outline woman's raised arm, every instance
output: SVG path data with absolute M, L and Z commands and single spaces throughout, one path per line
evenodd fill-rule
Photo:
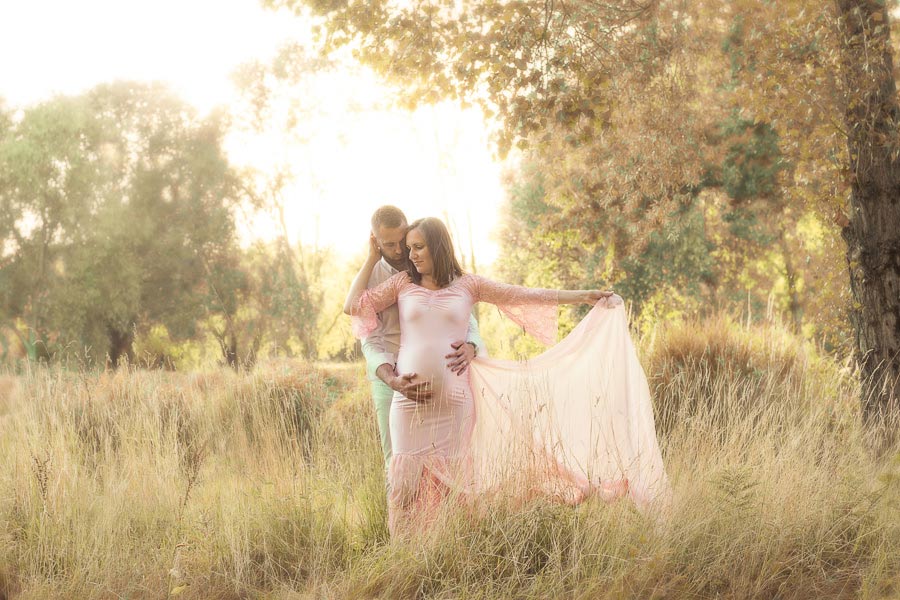
M 365 263 L 356 276 L 352 283 L 344 304 L 343 310 L 345 314 L 351 315 L 353 306 L 360 296 L 366 289 L 374 267 L 382 257 L 374 235 L 370 235 L 369 244 L 369 253 Z
M 366 289 L 374 267 L 382 256 L 373 235 L 370 239 L 370 252 L 366 262 L 357 275 L 352 284 L 344 305 L 344 313 L 351 315 L 351 323 L 354 334 L 359 338 L 365 338 L 378 327 L 378 317 L 377 313 L 389 307 L 397 302 L 401 288 L 409 282 L 409 276 L 405 271 L 396 274 L 381 284 L 371 289 Z
M 557 304 L 575 304 L 584 303 L 593 305 L 600 300 L 614 295 L 613 291 L 589 290 L 559 290 L 543 288 L 533 288 L 497 282 L 480 276 L 472 276 L 476 283 L 475 299 L 499 305 L 534 305 Z
M 361 339 L 367 337 L 379 326 L 378 313 L 393 305 L 398 301 L 400 289 L 410 282 L 408 273 L 404 271 L 396 274 L 376 287 L 363 290 L 357 297 L 350 306 L 351 324 L 354 335 Z
M 485 301 L 496 305 L 504 314 L 522 327 L 531 335 L 546 345 L 551 345 L 556 342 L 557 328 L 557 304 L 576 304 L 581 303 L 594 304 L 601 300 L 614 297 L 613 293 L 596 290 L 560 290 L 541 288 L 531 288 L 497 282 L 474 274 L 470 279 L 472 296 L 475 301 Z

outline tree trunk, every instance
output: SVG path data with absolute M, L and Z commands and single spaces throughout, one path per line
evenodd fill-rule
M 786 230 L 783 226 L 780 232 L 779 241 L 785 265 L 785 275 L 787 282 L 789 298 L 789 311 L 791 316 L 792 326 L 792 330 L 798 335 L 802 334 L 802 317 L 803 311 L 798 289 L 798 273 L 793 263 L 791 250 L 788 243 Z
M 862 414 L 864 422 L 884 443 L 896 439 L 900 396 L 900 170 L 898 132 L 900 113 L 893 73 L 888 16 L 884 0 L 837 0 L 841 29 L 841 65 L 846 92 L 845 122 L 847 126 L 851 190 L 849 223 L 841 231 L 848 245 L 847 258 L 854 304 L 851 315 L 857 338 L 857 349 L 862 378 Z
M 239 370 L 238 342 L 236 334 L 232 331 L 224 335 L 220 340 L 223 356 L 226 364 L 234 370 Z
M 109 363 L 111 367 L 115 369 L 119 367 L 123 358 L 125 358 L 129 364 L 133 363 L 134 357 L 133 346 L 134 336 L 132 330 L 124 331 L 120 331 L 113 328 L 108 329 L 110 343 L 109 352 Z

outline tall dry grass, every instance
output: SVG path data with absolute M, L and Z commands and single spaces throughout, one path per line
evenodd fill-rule
M 250 374 L 130 372 L 89 374 L 39 368 L 0 378 L 0 543 L 0 596 L 28 598 L 354 598 L 887 598 L 900 596 L 900 455 L 878 461 L 869 454 L 858 423 L 853 373 L 776 328 L 745 329 L 723 319 L 650 331 L 640 344 L 654 396 L 661 440 L 677 499 L 669 522 L 650 521 L 626 503 L 589 502 L 575 509 L 535 501 L 515 508 L 496 504 L 479 516 L 448 513 L 429 534 L 412 541 L 388 540 L 385 524 L 384 479 L 371 405 L 361 368 L 272 364 Z

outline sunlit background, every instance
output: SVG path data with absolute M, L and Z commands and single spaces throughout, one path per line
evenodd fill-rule
M 462 251 L 474 251 L 479 267 L 490 264 L 498 254 L 493 235 L 502 198 L 501 165 L 494 157 L 480 113 L 447 103 L 411 112 L 391 106 L 392 92 L 376 76 L 348 63 L 311 82 L 305 90 L 312 120 L 302 125 L 303 136 L 274 132 L 235 131 L 225 145 L 235 165 L 251 165 L 266 173 L 288 165 L 294 176 L 282 194 L 290 242 L 333 248 L 339 257 L 349 258 L 364 251 L 370 212 L 379 205 L 387 202 L 401 207 L 409 217 L 442 216 L 448 220 Z M 0 70 L 0 96 L 11 108 L 21 108 L 60 94 L 80 94 L 98 84 L 118 79 L 164 82 L 204 114 L 218 106 L 234 107 L 241 96 L 231 78 L 236 68 L 251 61 L 269 62 L 284 43 L 309 41 L 308 24 L 294 15 L 264 10 L 257 0 L 161 0 L 153 3 L 109 0 L 84 0 L 77 2 L 8 0 L 0 3 L 0 52 L 6 57 Z M 239 217 L 238 226 L 244 242 L 278 235 L 282 229 L 268 213 L 247 213 Z

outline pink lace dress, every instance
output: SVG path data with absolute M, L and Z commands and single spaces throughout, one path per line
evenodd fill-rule
M 481 301 L 492 303 L 542 342 L 553 345 L 556 337 L 557 290 L 535 289 L 503 284 L 475 275 L 463 275 L 441 290 L 430 290 L 412 283 L 406 273 L 399 273 L 378 287 L 365 291 L 352 308 L 354 333 L 363 337 L 377 325 L 376 313 L 398 302 L 401 327 L 397 372 L 414 374 L 433 383 L 434 395 L 430 402 L 418 403 L 395 393 L 389 418 L 393 455 L 389 468 L 389 526 L 392 533 L 425 525 L 445 497 L 456 492 L 464 499 L 505 491 L 523 499 L 538 494 L 575 504 L 594 494 L 607 500 L 628 494 L 644 509 L 669 493 L 656 438 L 648 387 L 629 335 L 621 299 L 615 296 L 598 304 L 570 335 L 534 359 L 519 362 L 477 358 L 461 377 L 448 370 L 445 357 L 453 341 L 465 339 L 473 303 Z

